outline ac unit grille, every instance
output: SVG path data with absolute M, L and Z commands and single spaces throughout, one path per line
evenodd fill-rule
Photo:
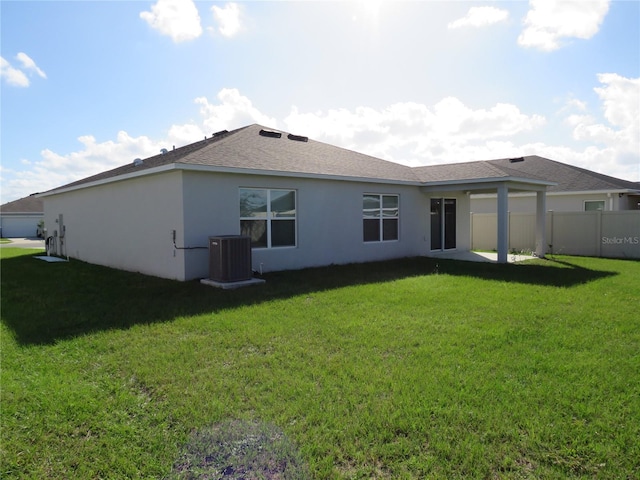
M 210 258 L 209 271 L 211 280 L 222 282 L 232 282 L 248 280 L 252 278 L 251 238 L 247 236 L 229 235 L 223 236 L 209 237 L 209 254 Z

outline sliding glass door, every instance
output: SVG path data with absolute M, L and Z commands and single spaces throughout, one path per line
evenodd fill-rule
M 430 218 L 431 230 L 431 250 L 444 250 L 456 248 L 456 199 L 436 198 L 431 198 Z

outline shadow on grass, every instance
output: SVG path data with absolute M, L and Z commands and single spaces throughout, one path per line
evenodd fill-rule
M 479 263 L 419 257 L 389 261 L 326 267 L 265 274 L 266 284 L 237 290 L 219 290 L 196 282 L 178 282 L 89 264 L 72 260 L 68 263 L 49 263 L 33 259 L 34 253 L 22 252 L 15 256 L 3 255 L 2 266 L 2 322 L 12 330 L 18 342 L 23 345 L 50 344 L 61 340 L 104 330 L 129 328 L 135 325 L 169 321 L 179 317 L 206 313 L 215 314 L 226 309 L 257 304 L 275 299 L 350 286 L 391 281 L 411 277 L 437 275 L 466 276 L 488 281 L 504 281 L 516 284 L 532 284 L 567 288 L 617 274 L 584 268 L 568 259 L 560 262 L 538 260 L 522 264 L 501 264 Z

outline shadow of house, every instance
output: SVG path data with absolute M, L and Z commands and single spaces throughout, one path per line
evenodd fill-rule
M 76 336 L 114 329 L 127 329 L 134 326 L 174 320 L 180 317 L 204 314 L 216 315 L 225 310 L 350 286 L 390 282 L 407 278 L 443 275 L 472 277 L 484 281 L 512 282 L 514 286 L 535 285 L 569 288 L 616 274 L 615 273 L 581 268 L 569 260 L 560 262 L 538 260 L 531 263 L 513 264 L 489 264 L 419 257 L 390 261 L 315 268 L 295 271 L 275 272 L 264 275 L 267 282 L 263 286 L 229 291 L 214 289 L 196 282 L 180 282 L 78 262 L 50 264 L 33 260 L 33 254 L 2 259 L 2 293 L 3 297 L 2 320 L 14 333 L 18 342 L 23 345 L 48 344 Z

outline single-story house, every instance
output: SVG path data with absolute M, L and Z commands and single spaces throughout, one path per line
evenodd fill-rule
M 556 212 L 577 212 L 598 210 L 609 211 L 640 210 L 640 183 L 620 179 L 538 156 L 533 155 L 518 158 L 491 160 L 486 163 L 499 168 L 508 168 L 516 174 L 526 177 L 531 176 L 556 183 L 547 189 L 546 209 Z M 535 211 L 535 196 L 528 192 L 509 194 L 509 212 L 522 213 Z M 471 197 L 471 212 L 476 213 L 495 213 L 495 194 L 478 194 Z
M 34 194 L 30 196 L 6 203 L 0 206 L 0 236 L 4 238 L 23 238 L 36 237 L 41 235 L 39 224 L 43 221 L 44 215 L 43 204 L 43 200 Z
M 472 193 L 495 193 L 497 210 L 498 262 L 507 262 L 507 201 L 509 192 L 534 192 L 536 197 L 536 254 L 545 256 L 545 231 L 546 191 L 554 182 L 484 161 L 451 166 L 409 167 L 277 130 L 254 124 L 231 131 L 223 131 L 190 145 L 172 149 L 40 194 L 44 202 L 45 224 L 53 253 L 93 263 L 178 280 L 207 278 L 209 270 L 209 237 L 240 234 L 251 237 L 252 270 L 263 272 L 427 255 L 470 250 L 470 201 Z

